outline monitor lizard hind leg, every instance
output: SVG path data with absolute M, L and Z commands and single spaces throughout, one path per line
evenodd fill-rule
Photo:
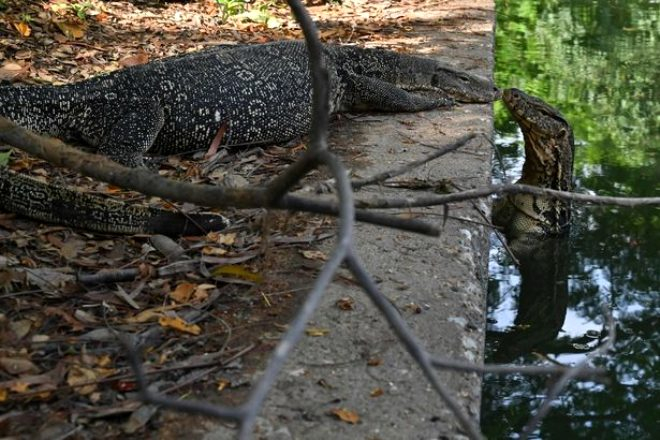
M 153 145 L 165 121 L 163 108 L 157 100 L 134 98 L 118 102 L 116 106 L 116 111 L 121 113 L 115 121 L 109 132 L 101 141 L 98 147 L 98 153 L 106 155 L 116 162 L 129 167 L 137 167 L 144 166 L 143 156 Z

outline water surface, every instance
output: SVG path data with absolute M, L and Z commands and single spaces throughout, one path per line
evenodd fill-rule
M 571 384 L 533 438 L 655 439 L 660 431 L 660 375 L 659 350 L 660 322 L 660 208 L 578 207 L 574 210 L 574 226 L 567 241 L 553 245 L 546 256 L 561 255 L 547 271 L 539 273 L 521 289 L 521 274 L 495 240 L 490 260 L 488 360 L 534 363 L 549 359 L 566 364 L 577 363 L 604 341 L 601 304 L 608 304 L 616 319 L 618 332 L 614 352 L 596 362 L 611 372 L 612 384 L 579 383 Z M 542 98 L 562 112 L 574 128 L 577 147 L 575 169 L 577 190 L 585 193 L 622 196 L 660 196 L 660 2 L 656 0 L 498 0 L 496 78 L 499 87 L 517 87 Z M 545 379 L 513 376 L 485 378 L 481 427 L 489 438 L 514 438 L 540 403 L 547 384 Z M 496 180 L 517 178 L 522 162 L 522 138 L 502 105 L 496 108 L 496 127 L 502 162 L 494 165 Z M 545 330 L 512 343 L 509 339 L 518 307 L 541 298 L 552 298 L 535 319 L 543 323 Z

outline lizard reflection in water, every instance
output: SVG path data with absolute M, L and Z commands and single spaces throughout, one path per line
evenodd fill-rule
M 504 231 L 511 249 L 520 262 L 521 283 L 515 327 L 508 331 L 490 331 L 489 337 L 496 340 L 494 362 L 508 362 L 554 340 L 562 327 L 566 316 L 568 299 L 568 232 L 572 208 L 568 202 L 527 194 L 513 194 L 497 200 L 493 208 L 493 223 Z M 503 102 L 520 128 L 524 137 L 525 159 L 521 178 L 516 182 L 556 190 L 571 191 L 573 184 L 574 141 L 571 126 L 557 110 L 541 100 L 516 89 L 508 89 L 503 92 Z

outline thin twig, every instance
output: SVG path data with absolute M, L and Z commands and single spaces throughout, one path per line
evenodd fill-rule
M 318 158 L 316 153 L 327 149 L 327 136 L 330 112 L 329 95 L 329 78 L 323 57 L 323 47 L 317 36 L 316 26 L 304 7 L 298 1 L 288 1 L 289 6 L 295 18 L 300 24 L 305 38 L 312 83 L 312 115 L 310 131 L 309 150 L 298 160 L 272 181 L 266 189 L 271 202 L 276 202 L 294 186 L 307 172 L 316 167 Z
M 439 236 L 442 229 L 421 220 L 404 218 L 392 215 L 384 215 L 380 213 L 368 210 L 360 209 L 355 209 L 355 220 L 362 222 L 369 223 L 422 234 L 432 236 Z M 303 211 L 336 216 L 338 215 L 339 209 L 336 203 L 327 201 L 315 200 L 286 195 L 278 203 L 278 208 L 294 211 Z
M 506 251 L 516 267 L 520 267 L 520 262 L 509 245 L 507 241 L 500 230 L 496 226 L 492 224 L 491 220 L 477 205 L 474 201 L 470 201 L 473 208 L 485 222 L 487 222 L 489 226 L 493 231 L 498 240 L 502 245 Z M 457 184 L 451 183 L 452 186 L 459 191 L 463 191 Z
M 435 159 L 440 157 L 465 145 L 478 136 L 474 133 L 472 134 L 463 136 L 453 142 L 438 149 L 432 153 L 421 159 L 407 163 L 401 167 L 392 169 L 379 173 L 373 175 L 367 178 L 354 180 L 351 183 L 354 190 L 360 189 L 365 186 L 383 182 L 389 179 L 406 173 Z
M 228 407 L 221 405 L 217 405 L 205 402 L 188 400 L 178 400 L 153 392 L 149 390 L 145 372 L 142 365 L 133 337 L 122 333 L 119 338 L 126 349 L 126 354 L 135 376 L 135 380 L 138 386 L 139 398 L 144 402 L 159 405 L 173 410 L 239 422 L 244 418 L 245 414 L 241 408 Z
M 565 373 L 573 368 L 560 365 L 546 365 L 542 366 L 532 365 L 520 365 L 492 364 L 478 365 L 473 363 L 443 358 L 433 356 L 429 359 L 434 367 L 469 373 L 488 374 L 518 374 L 532 376 L 549 376 L 560 375 Z M 599 368 L 590 368 L 580 372 L 576 377 L 588 379 L 596 379 L 603 378 L 607 374 L 606 370 Z
M 606 342 L 599 347 L 582 361 L 573 367 L 568 369 L 554 384 L 549 390 L 543 403 L 534 415 L 523 428 L 520 435 L 520 440 L 526 440 L 532 433 L 542 420 L 546 417 L 550 410 L 553 402 L 563 391 L 573 379 L 580 376 L 585 370 L 589 368 L 589 362 L 591 358 L 605 354 L 613 347 L 616 337 L 615 323 L 612 314 L 607 305 L 603 304 L 602 309 L 605 320 L 604 325 L 608 327 L 608 336 Z
M 418 364 L 436 392 L 442 399 L 457 419 L 465 432 L 473 439 L 482 439 L 483 437 L 476 422 L 472 420 L 464 412 L 451 394 L 438 380 L 434 372 L 430 356 L 422 345 L 408 328 L 406 324 L 394 307 L 380 292 L 358 258 L 351 252 L 347 257 L 346 262 L 350 270 L 379 310 L 380 310 L 395 333 L 410 355 Z
M 260 187 L 230 188 L 215 185 L 187 183 L 171 180 L 144 169 L 124 167 L 104 156 L 93 154 L 71 147 L 56 139 L 44 137 L 18 126 L 6 118 L 0 117 L 0 142 L 11 145 L 58 166 L 69 168 L 87 176 L 147 195 L 160 197 L 167 200 L 192 203 L 201 206 L 217 208 L 266 208 L 292 210 L 337 216 L 338 210 L 335 202 L 321 202 L 290 195 L 279 198 L 276 196 L 281 184 L 275 184 L 274 193 L 269 193 L 269 188 Z M 437 228 L 418 220 L 394 219 L 390 216 L 380 213 L 368 213 L 358 211 L 357 220 L 401 229 L 433 236 L 438 236 L 440 232 Z M 301 169 L 308 169 L 306 164 Z M 286 186 L 286 182 L 281 183 Z
M 356 200 L 356 207 L 366 209 L 395 209 L 433 206 L 470 200 L 494 195 L 513 194 L 519 193 L 536 195 L 552 199 L 556 199 L 594 205 L 611 205 L 631 207 L 660 205 L 660 197 L 620 197 L 591 195 L 547 189 L 523 184 L 498 184 L 449 194 L 402 198 L 397 199 L 375 198 L 368 200 L 360 199 Z
M 339 221 L 337 243 L 331 256 L 319 274 L 310 293 L 306 298 L 299 311 L 272 355 L 262 376 L 252 392 L 248 401 L 241 407 L 245 414 L 240 426 L 239 439 L 250 439 L 259 412 L 268 393 L 272 388 L 287 358 L 302 336 L 306 325 L 318 306 L 323 295 L 349 250 L 352 243 L 352 235 L 355 217 L 352 191 L 344 168 L 338 158 L 327 151 L 327 130 L 330 111 L 329 104 L 329 86 L 328 75 L 323 62 L 322 48 L 315 25 L 306 10 L 298 0 L 288 0 L 289 6 L 303 31 L 309 55 L 309 65 L 312 81 L 312 124 L 310 130 L 310 144 L 309 151 L 315 155 L 316 163 L 323 164 L 329 168 L 336 181 L 336 187 L 339 200 Z

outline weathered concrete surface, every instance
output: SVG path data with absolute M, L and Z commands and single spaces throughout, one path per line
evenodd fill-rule
M 304 337 L 270 395 L 260 421 L 258 438 L 277 439 L 413 439 L 462 438 L 462 432 L 452 415 L 436 394 L 363 292 L 345 281 L 334 283 L 310 325 L 330 330 L 325 337 Z M 356 249 L 384 293 L 399 310 L 411 328 L 433 354 L 470 361 L 480 361 L 483 357 L 486 284 L 487 278 L 488 229 L 478 224 L 454 220 L 458 217 L 482 221 L 471 202 L 451 205 L 450 216 L 442 236 L 436 239 L 365 225 L 358 226 L 355 238 Z M 492 135 L 491 105 L 462 105 L 453 109 L 415 114 L 381 115 L 344 119 L 333 126 L 332 144 L 341 150 L 359 151 L 368 165 L 353 172 L 362 177 L 423 157 L 433 150 L 418 143 L 442 145 L 472 131 Z M 394 2 L 391 14 L 409 16 L 413 30 L 405 36 L 411 50 L 441 59 L 485 75 L 493 71 L 493 0 Z M 423 167 L 408 176 L 428 180 L 449 179 L 463 189 L 489 184 L 490 178 L 490 146 L 484 138 L 468 147 L 450 154 Z M 477 375 L 442 372 L 438 375 L 471 417 L 478 418 L 481 380 Z M 371 186 L 359 194 L 398 197 L 423 193 Z M 332 409 L 344 408 L 360 415 L 358 424 L 349 424 L 329 415 Z M 430 222 L 442 224 L 442 208 L 412 210 Z M 356 308 L 351 311 L 342 311 L 336 305 L 337 299 L 348 296 L 355 300 Z M 206 438 L 228 438 L 236 431 L 216 427 Z M 474 204 L 489 216 L 488 202 L 478 201 Z

